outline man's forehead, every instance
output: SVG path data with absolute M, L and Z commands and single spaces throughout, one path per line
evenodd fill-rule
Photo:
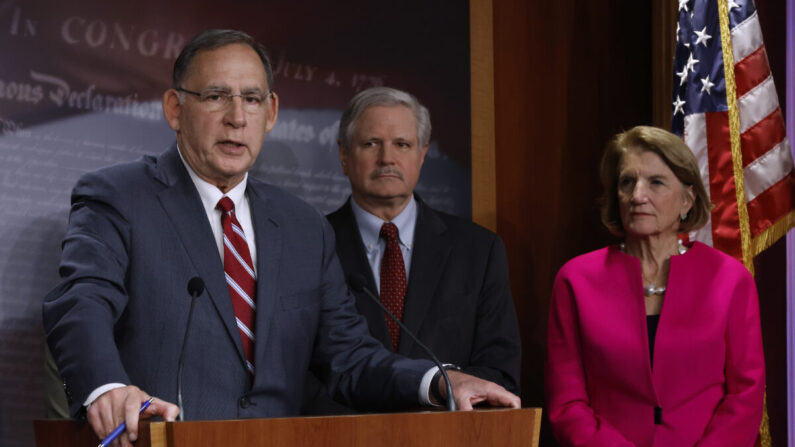
M 239 86 L 239 88 L 268 90 L 267 77 L 264 64 L 256 51 L 246 43 L 233 43 L 214 48 L 204 49 L 197 51 L 186 71 L 186 80 L 198 75 L 211 86 L 219 88 L 228 88 L 230 83 L 236 81 L 244 81 L 246 85 Z
M 385 123 L 396 124 L 401 124 L 410 126 L 416 132 L 416 118 L 412 110 L 407 106 L 400 104 L 389 104 L 381 105 L 377 104 L 369 106 L 361 113 L 357 119 L 357 124 L 363 124 L 363 121 L 371 127 Z

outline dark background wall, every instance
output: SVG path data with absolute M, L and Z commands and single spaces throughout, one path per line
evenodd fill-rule
M 523 369 L 525 404 L 532 404 L 541 400 L 541 355 L 545 332 L 548 303 L 553 278 L 560 266 L 572 257 L 605 245 L 612 240 L 599 221 L 596 199 L 600 191 L 596 167 L 606 140 L 618 131 L 651 121 L 651 63 L 650 6 L 644 2 L 585 2 L 565 1 L 536 4 L 520 1 L 495 2 L 495 82 L 498 231 L 507 243 L 513 290 L 522 322 L 525 350 Z
M 755 259 L 756 280 L 759 293 L 767 374 L 767 407 L 770 420 L 772 446 L 787 446 L 787 360 L 786 327 L 787 323 L 786 294 L 786 240 L 783 238 Z M 786 0 L 755 0 L 769 61 L 776 85 L 782 111 L 786 114 Z

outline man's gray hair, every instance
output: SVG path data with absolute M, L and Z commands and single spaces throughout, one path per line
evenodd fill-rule
M 183 87 L 182 83 L 187 75 L 190 65 L 197 53 L 206 50 L 211 50 L 232 44 L 238 43 L 247 45 L 255 51 L 263 64 L 266 74 L 267 88 L 273 91 L 274 78 L 272 64 L 265 48 L 252 37 L 244 32 L 236 30 L 222 29 L 210 29 L 202 32 L 192 38 L 185 46 L 175 60 L 172 77 L 172 87 L 176 89 Z
M 355 127 L 358 119 L 367 108 L 374 106 L 404 106 L 410 109 L 414 115 L 416 123 L 419 148 L 425 147 L 429 143 L 431 132 L 430 115 L 428 109 L 420 103 L 413 95 L 400 90 L 388 87 L 373 87 L 359 93 L 351 99 L 343 113 L 339 127 L 339 140 L 346 152 L 352 147 L 352 142 L 356 129 Z

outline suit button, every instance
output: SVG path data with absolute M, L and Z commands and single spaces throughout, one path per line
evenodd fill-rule
M 240 407 L 244 409 L 248 408 L 251 404 L 251 403 L 248 397 L 242 397 L 239 401 L 239 403 Z

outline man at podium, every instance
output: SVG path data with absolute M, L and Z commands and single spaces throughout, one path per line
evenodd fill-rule
M 178 371 L 182 362 L 182 410 L 186 419 L 228 419 L 298 415 L 306 375 L 311 369 L 342 402 L 359 407 L 389 409 L 430 403 L 429 386 L 436 371 L 429 360 L 411 360 L 390 352 L 368 334 L 365 321 L 356 311 L 335 252 L 334 234 L 326 220 L 306 203 L 247 174 L 276 120 L 279 106 L 270 62 L 263 47 L 240 31 L 212 30 L 199 34 L 186 45 L 174 64 L 173 85 L 162 98 L 165 119 L 176 134 L 176 144 L 158 156 L 147 156 L 135 162 L 109 167 L 83 176 L 73 190 L 71 212 L 60 265 L 61 283 L 45 298 L 43 314 L 47 340 L 62 375 L 73 417 L 86 417 L 101 439 L 124 421 L 128 434 L 119 438 L 125 446 L 137 437 L 138 407 L 152 396 L 156 397 L 141 417 L 161 416 L 170 421 L 180 412 L 176 404 Z M 498 406 L 519 407 L 519 399 L 500 386 L 465 374 L 450 372 L 458 406 L 465 409 L 483 400 Z

